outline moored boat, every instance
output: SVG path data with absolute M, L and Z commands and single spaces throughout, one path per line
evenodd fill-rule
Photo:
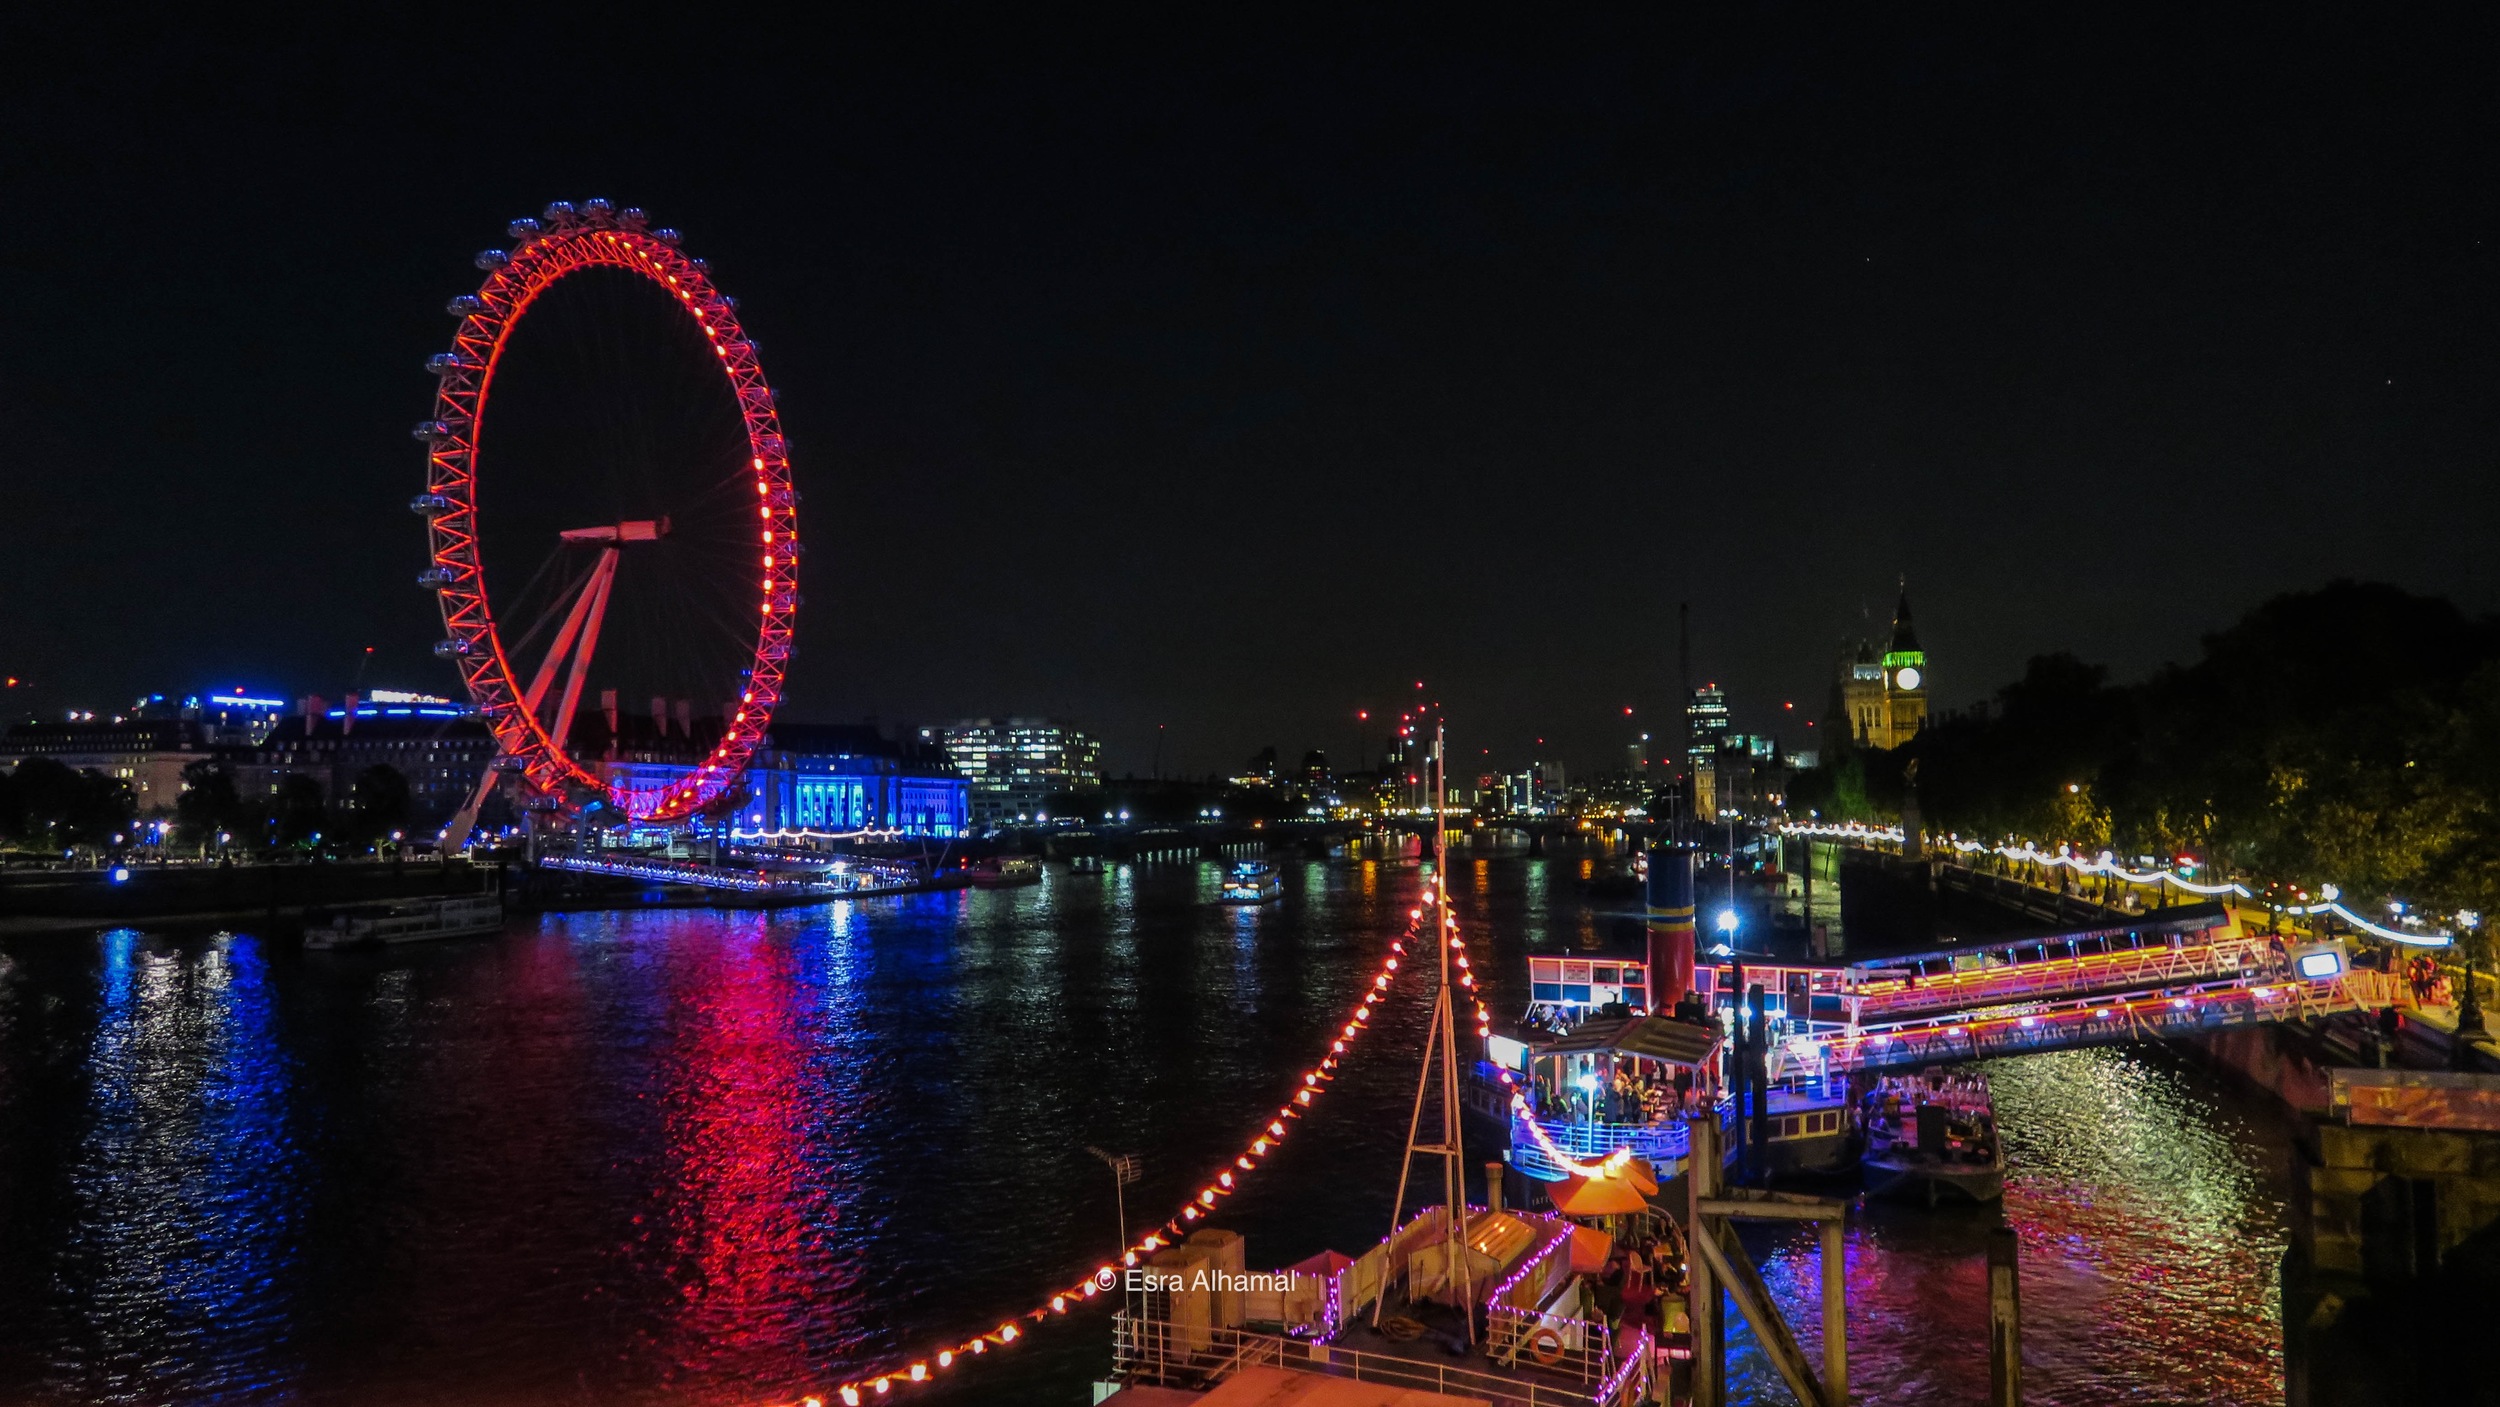
M 1009 888 L 1037 884 L 1043 879 L 1039 860 L 1018 856 L 1001 856 L 980 861 L 970 868 L 971 884 L 979 888 Z
M 330 925 L 307 930 L 304 946 L 311 950 L 329 950 L 488 935 L 502 931 L 504 914 L 500 895 L 490 894 L 401 902 L 376 912 L 339 915 Z
M 1987 1203 L 2001 1199 L 2003 1188 L 2003 1157 L 1986 1078 L 1975 1070 L 1931 1068 L 1914 1077 L 1886 1076 L 1862 1100 L 1866 1146 L 1860 1165 L 1868 1193 L 1922 1201 L 1932 1206 L 1948 1201 Z

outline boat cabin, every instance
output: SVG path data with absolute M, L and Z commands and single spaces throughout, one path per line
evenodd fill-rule
M 1623 1146 L 1649 1162 L 1661 1177 L 1672 1177 L 1681 1167 L 1687 1145 L 1683 1119 L 1694 1110 L 1712 1107 L 1718 1098 L 1718 1028 L 1656 1015 L 1587 1020 L 1564 1035 L 1532 1043 L 1492 1042 L 1495 1061 L 1505 1063 L 1533 1112 L 1533 1119 L 1510 1111 L 1510 1165 L 1539 1182 L 1559 1181 L 1568 1171 L 1554 1158 L 1557 1151 L 1574 1160 L 1598 1159 Z
M 1557 1216 L 1470 1207 L 1454 1238 L 1447 1208 L 1427 1207 L 1359 1257 L 1331 1251 L 1277 1271 L 1246 1272 L 1243 1239 L 1230 1231 L 1206 1228 L 1127 1274 L 1127 1300 L 1115 1323 L 1114 1391 L 1096 1399 L 1126 1407 L 1291 1403 L 1378 1404 L 1540 1403 L 1561 1407 L 1628 1407 L 1649 1400 L 1669 1343 L 1680 1343 L 1683 1323 L 1675 1268 L 1656 1276 L 1638 1271 L 1615 1237 Z

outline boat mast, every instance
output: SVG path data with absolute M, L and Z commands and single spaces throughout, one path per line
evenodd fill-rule
M 1435 820 L 1432 918 L 1438 961 L 1439 985 L 1401 1168 L 1398 1196 L 1392 1212 L 1391 1237 L 1396 1236 L 1414 1156 L 1431 1153 L 1442 1161 L 1445 1200 L 1444 1269 L 1458 1291 L 1468 1342 L 1475 1342 L 1472 1275 L 1467 1248 L 1467 1212 L 1455 1029 L 1455 1000 L 1451 977 L 1451 942 L 1456 932 L 1448 913 L 1445 726 L 1436 719 L 1430 792 Z M 1441 1127 L 1438 1142 L 1419 1142 L 1421 1111 L 1436 1064 L 1441 1071 Z M 1386 1296 L 1374 1300 L 1375 1327 Z

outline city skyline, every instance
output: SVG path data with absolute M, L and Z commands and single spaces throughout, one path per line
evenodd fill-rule
M 853 29 L 822 82 L 797 82 L 767 53 L 741 108 L 616 121 L 535 104 L 529 131 L 454 164 L 471 139 L 425 114 L 509 110 L 510 82 L 670 90 L 652 55 L 599 42 L 520 81 L 401 63 L 432 40 L 417 30 L 320 30 L 284 52 L 210 32 L 114 49 L 70 19 L 31 25 L 8 111 L 25 142 L 2 250 L 24 277 L 1 375 L 21 473 L 0 539 L 0 669 L 83 706 L 213 675 L 337 695 L 371 645 L 375 677 L 449 694 L 407 501 L 443 298 L 475 284 L 468 258 L 550 199 L 631 201 L 688 230 L 769 350 L 812 520 L 843 548 L 806 569 L 815 611 L 908 609 L 925 629 L 810 633 L 788 697 L 808 717 L 919 720 L 1016 711 L 1086 719 L 1119 771 L 1150 771 L 1160 722 L 1167 767 L 1219 770 L 1267 743 L 1350 746 L 1345 719 L 1421 677 L 1497 753 L 1543 735 L 1577 758 L 1618 747 L 1620 707 L 1673 707 L 1676 603 L 1692 602 L 1695 665 L 1746 707 L 1819 698 L 1833 642 L 1862 631 L 1906 573 L 1937 658 L 1936 706 L 1965 706 L 2061 648 L 2138 678 L 2275 593 L 2351 575 L 2491 609 L 2498 584 L 2461 506 L 2486 500 L 2490 201 L 2468 158 L 2495 129 L 2480 87 L 2416 80 L 2471 50 L 2373 27 L 2340 43 L 2201 20 L 2144 47 L 2122 23 L 2062 38 L 2055 63 L 2004 65 L 2032 41 L 2019 30 L 1856 21 L 1734 48 L 1718 75 L 1655 77 L 1692 36 L 1641 27 L 1501 56 L 1463 33 L 1422 42 L 1359 26 L 1326 54 L 1254 32 L 1106 48 L 1024 34 Z M 127 558 L 52 548 L 106 525 L 147 548 Z M 143 189 L 166 222 L 96 219 Z M 1446 590 L 1479 562 L 1499 585 Z

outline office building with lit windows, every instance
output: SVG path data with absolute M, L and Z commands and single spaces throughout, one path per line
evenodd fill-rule
M 1724 691 L 1713 682 L 1693 690 L 1686 705 L 1688 750 L 1688 761 L 1697 766 L 1707 764 L 1715 755 L 1730 726 L 1729 706 Z
M 1051 794 L 1096 788 L 1103 784 L 1099 744 L 1080 730 L 1049 718 L 969 719 L 921 731 L 923 738 L 941 747 L 968 784 L 973 824 L 987 825 L 1039 819 Z
M 106 721 L 83 716 L 63 722 L 22 723 L 11 727 L 0 741 L 0 766 L 12 767 L 34 757 L 52 760 L 77 771 L 91 772 L 123 782 L 129 789 L 136 812 L 141 817 L 170 815 L 183 788 L 183 769 L 214 755 L 209 733 L 198 720 L 117 718 Z

